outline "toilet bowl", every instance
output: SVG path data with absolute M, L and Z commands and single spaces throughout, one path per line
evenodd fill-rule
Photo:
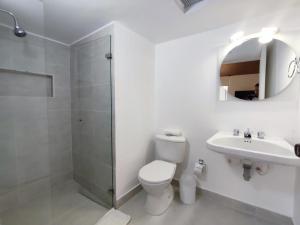
M 182 163 L 185 157 L 186 149 L 185 145 L 186 141 L 185 137 L 181 136 L 170 136 L 168 132 L 168 134 L 156 135 L 155 140 L 155 146 L 156 160 L 146 165 L 140 169 L 138 176 L 140 182 L 147 195 L 146 200 L 145 207 L 147 212 L 152 215 L 160 215 L 164 213 L 168 208 L 172 201 L 174 197 L 174 191 L 171 185 L 171 182 L 174 176 L 176 169 L 177 164 Z
M 174 191 L 171 185 L 171 182 L 174 176 L 176 169 L 176 164 L 164 161 L 159 160 L 155 160 L 147 165 L 140 169 L 138 178 L 142 186 L 147 194 L 146 199 L 145 208 L 148 213 L 152 215 L 160 215 L 164 213 L 168 208 L 172 201 L 174 197 Z

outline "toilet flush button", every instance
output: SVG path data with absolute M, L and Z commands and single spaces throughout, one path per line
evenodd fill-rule
M 294 148 L 295 148 L 295 152 L 296 156 L 300 157 L 300 144 L 296 144 Z

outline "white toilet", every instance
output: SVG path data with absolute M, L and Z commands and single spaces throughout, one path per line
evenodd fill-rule
M 143 187 L 147 194 L 146 200 L 145 207 L 148 213 L 152 215 L 160 215 L 164 213 L 168 208 L 172 201 L 174 196 L 174 191 L 171 182 L 174 176 L 176 169 L 176 164 L 180 163 L 184 160 L 186 147 L 186 139 L 182 136 L 178 136 L 156 135 L 155 146 L 156 160 L 146 165 L 140 169 L 138 178 Z

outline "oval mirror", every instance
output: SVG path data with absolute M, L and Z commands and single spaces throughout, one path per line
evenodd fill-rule
M 254 101 L 263 100 L 277 95 L 285 89 L 291 82 L 297 70 L 297 61 L 295 52 L 285 43 L 279 40 L 275 39 L 271 42 L 267 44 L 263 44 L 259 43 L 258 38 L 253 38 L 236 47 L 229 52 L 224 59 L 221 66 L 220 77 L 220 100 L 226 100 L 232 96 L 243 100 Z

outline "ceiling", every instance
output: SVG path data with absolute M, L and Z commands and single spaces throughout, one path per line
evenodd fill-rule
M 158 43 L 197 33 L 253 18 L 254 17 L 300 5 L 300 0 L 253 0 L 249 1 L 245 0 L 206 0 L 206 4 L 190 13 L 184 14 L 181 12 L 174 0 L 68 0 L 0 0 L 0 8 L 7 9 L 15 12 L 22 26 L 29 31 L 54 39 L 67 44 L 70 44 L 106 24 L 114 20 L 118 20 L 133 30 L 141 34 L 153 42 Z M 5 15 L 0 15 L 0 23 L 11 24 L 11 22 Z
M 251 61 L 260 60 L 261 56 L 262 49 L 264 45 L 263 46 L 260 42 L 259 44 L 258 38 L 254 38 L 256 39 L 251 39 L 247 41 L 233 49 L 228 53 L 223 61 L 223 63 L 227 64 L 228 63 L 244 62 Z

